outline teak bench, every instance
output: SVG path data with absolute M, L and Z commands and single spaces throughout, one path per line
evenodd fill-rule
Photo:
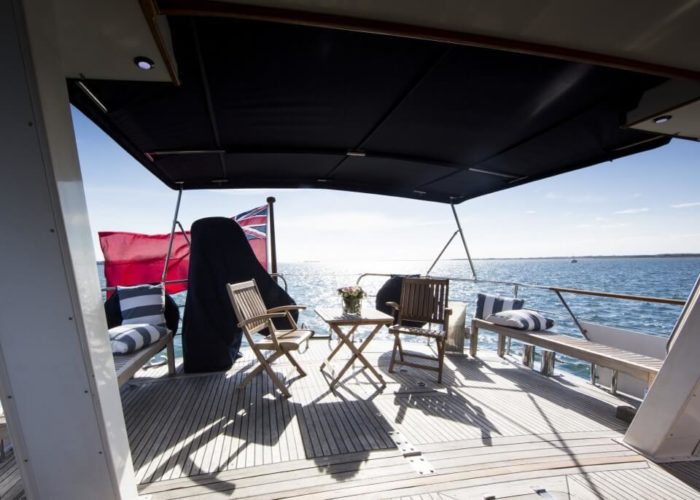
M 545 331 L 526 331 L 498 325 L 481 319 L 473 319 L 470 336 L 470 354 L 476 357 L 479 328 L 499 334 L 497 353 L 502 358 L 505 354 L 505 338 L 509 337 L 528 344 L 590 362 L 599 366 L 622 372 L 651 384 L 662 366 L 663 360 L 654 358 L 574 337 Z
M 132 353 L 123 355 L 113 355 L 119 388 L 123 385 L 142 367 L 154 356 L 165 348 L 166 352 L 168 368 L 168 372 L 171 376 L 175 374 L 175 360 L 173 339 L 174 335 L 170 332 L 168 335 L 162 338 L 157 342 Z

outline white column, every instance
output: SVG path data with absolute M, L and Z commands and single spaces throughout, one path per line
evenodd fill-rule
M 52 2 L 45 0 L 1 0 L 0 5 L 0 59 L 3 69 L 0 85 L 0 289 L 0 392 L 28 498 L 55 499 L 102 499 L 133 498 L 137 495 L 120 398 L 106 331 L 94 253 L 67 94 L 55 29 Z
M 699 279 L 677 323 L 672 344 L 662 367 L 628 429 L 623 441 L 658 461 L 697 460 L 700 456 L 700 362 L 700 279 Z

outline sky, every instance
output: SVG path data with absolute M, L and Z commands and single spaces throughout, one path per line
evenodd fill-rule
M 675 253 L 700 253 L 700 142 L 677 140 L 662 148 L 483 196 L 456 206 L 473 258 L 504 258 Z M 383 196 L 315 189 L 273 190 L 251 190 L 184 191 L 179 219 L 187 229 L 197 219 L 210 216 L 230 216 L 264 204 L 267 197 L 274 195 L 278 260 L 282 262 L 331 261 L 432 260 L 457 228 L 449 205 Z M 72 112 L 97 259 L 102 259 L 97 238 L 97 231 L 125 231 L 145 233 L 167 233 L 170 229 L 177 193 L 163 184 L 77 110 Z M 466 254 L 456 238 L 443 258 L 463 258 Z

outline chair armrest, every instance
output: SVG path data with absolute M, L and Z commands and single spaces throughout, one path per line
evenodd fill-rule
M 396 311 L 400 311 L 400 307 L 398 303 L 391 301 L 387 301 L 389 302 L 384 303 L 388 306 L 392 308 Z
M 305 310 L 307 306 L 293 305 L 286 305 L 284 306 L 279 306 L 268 309 L 268 313 L 284 312 L 294 310 Z
M 269 313 L 253 317 L 245 320 L 238 323 L 238 327 L 242 328 L 247 325 L 251 323 L 259 322 L 265 320 L 270 320 L 274 318 L 278 318 L 285 317 L 287 313 L 281 312 L 275 313 Z

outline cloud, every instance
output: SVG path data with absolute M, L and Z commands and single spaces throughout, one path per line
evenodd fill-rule
M 524 213 L 529 214 L 534 214 L 537 212 L 534 210 L 528 210 Z
M 694 207 L 700 206 L 700 201 L 695 201 L 697 202 L 691 202 L 675 204 L 671 205 L 671 208 L 678 209 Z
M 649 208 L 644 207 L 646 208 L 633 208 L 621 210 L 614 212 L 616 214 L 637 214 L 647 212 L 649 211 Z

